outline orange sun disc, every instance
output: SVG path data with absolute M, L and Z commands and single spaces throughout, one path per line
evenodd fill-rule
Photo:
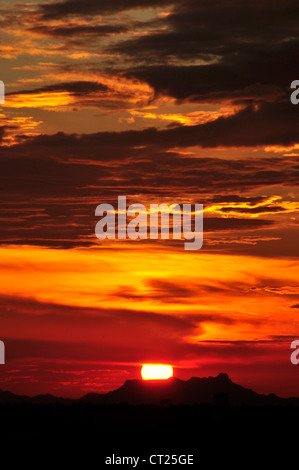
M 168 365 L 156 364 L 144 364 L 142 367 L 141 371 L 141 375 L 143 380 L 163 380 L 168 379 L 173 376 L 173 370 L 172 366 Z

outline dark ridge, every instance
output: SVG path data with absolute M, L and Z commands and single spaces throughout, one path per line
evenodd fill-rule
M 202 404 L 229 405 L 292 405 L 299 406 L 299 398 L 281 398 L 272 393 L 268 395 L 259 394 L 253 391 L 233 382 L 226 373 L 221 373 L 215 377 L 193 377 L 185 381 L 178 378 L 173 378 L 163 381 L 128 380 L 119 388 L 104 394 L 93 393 L 89 393 L 78 400 L 56 397 L 49 394 L 32 397 L 16 395 L 8 391 L 0 391 L 0 403 L 58 404 L 56 403 L 67 404 L 75 403 L 98 404 L 113 404 L 126 403 L 136 405 L 198 405 Z

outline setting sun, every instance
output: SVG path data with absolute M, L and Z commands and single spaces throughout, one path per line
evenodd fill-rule
M 141 371 L 141 375 L 143 380 L 159 380 L 164 379 L 162 380 L 168 379 L 173 376 L 173 370 L 172 366 L 168 365 L 152 364 L 144 364 L 142 367 Z

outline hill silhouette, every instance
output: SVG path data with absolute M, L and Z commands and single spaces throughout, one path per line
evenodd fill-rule
M 22 396 L 5 391 L 0 392 L 0 408 L 1 424 L 0 429 L 1 457 L 17 468 L 27 465 L 31 468 L 40 470 L 46 462 L 50 468 L 75 466 L 85 468 L 106 468 L 105 463 L 106 456 L 140 456 L 139 468 L 153 468 L 148 459 L 151 454 L 194 454 L 194 468 L 222 468 L 225 464 L 230 468 L 242 468 L 244 460 L 249 468 L 259 466 L 267 468 L 273 465 L 287 468 L 297 461 L 297 425 L 299 418 L 299 398 L 280 398 L 273 394 L 263 395 L 235 383 L 223 372 L 215 377 L 193 377 L 185 381 L 177 378 L 161 381 L 128 380 L 118 389 L 104 394 L 90 393 L 77 400 L 57 397 L 47 394 L 34 397 Z
M 128 380 L 119 388 L 105 394 L 89 393 L 77 400 L 66 398 L 56 397 L 49 394 L 32 397 L 16 395 L 7 391 L 0 391 L 0 403 L 56 404 L 86 403 L 93 404 L 113 404 L 126 403 L 136 405 L 140 405 L 144 404 L 151 405 L 197 405 L 201 404 L 244 405 L 292 405 L 299 406 L 299 398 L 283 398 L 279 397 L 274 394 L 263 395 L 233 382 L 226 373 L 221 373 L 215 377 L 192 377 L 188 380 L 182 380 L 178 378 L 173 378 L 163 381 Z

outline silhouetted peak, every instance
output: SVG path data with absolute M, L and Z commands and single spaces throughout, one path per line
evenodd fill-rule
M 13 395 L 12 392 L 8 391 L 1 390 L 0 393 L 0 395 L 5 395 L 9 394 Z
M 228 375 L 228 374 L 222 372 L 217 375 L 218 376 L 212 377 L 213 376 L 205 377 L 196 377 L 194 376 L 190 378 L 187 382 L 195 384 L 206 383 L 228 384 L 232 382 Z
M 123 384 L 121 387 L 130 387 L 138 385 L 141 381 L 142 380 L 136 379 L 127 379 Z
M 224 373 L 222 372 L 218 374 L 215 378 L 217 381 L 225 383 L 225 382 L 228 383 L 232 383 L 232 382 L 227 373 Z

